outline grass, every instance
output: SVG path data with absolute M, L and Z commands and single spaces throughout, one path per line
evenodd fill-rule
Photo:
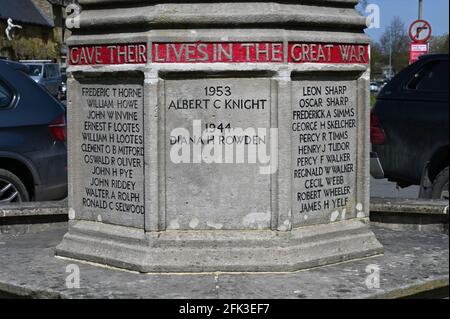
M 376 102 L 376 95 L 372 94 L 371 93 L 370 100 L 370 107 L 373 108 Z

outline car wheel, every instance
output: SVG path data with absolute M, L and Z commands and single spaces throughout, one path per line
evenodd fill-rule
M 17 176 L 6 170 L 0 169 L 0 204 L 19 202 L 24 202 L 29 201 L 29 196 L 25 186 Z
M 432 198 L 435 199 L 449 199 L 449 167 L 447 167 L 442 171 L 440 172 L 436 178 L 433 183 L 432 192 Z

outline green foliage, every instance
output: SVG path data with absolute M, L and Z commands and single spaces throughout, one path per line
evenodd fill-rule
M 57 59 L 59 55 L 59 51 L 60 49 L 59 44 L 48 41 L 45 41 L 40 38 L 34 37 L 29 38 L 25 37 L 18 37 L 11 41 L 8 40 L 4 37 L 0 37 L 0 51 L 6 51 L 11 52 L 13 59 Z
M 383 53 L 381 47 L 379 43 L 372 42 L 371 45 L 371 70 L 372 78 L 381 78 L 383 72 L 383 68 L 387 63 L 387 58 Z
M 375 96 L 377 95 L 371 94 L 370 97 L 370 105 L 372 109 L 374 106 L 375 106 L 377 97 Z
M 436 54 L 448 54 L 449 52 L 449 34 L 444 34 L 446 35 L 438 36 L 434 36 L 430 41 L 430 49 L 431 53 Z

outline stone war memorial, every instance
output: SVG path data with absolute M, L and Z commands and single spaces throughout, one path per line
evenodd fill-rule
M 69 230 L 56 250 L 56 255 L 146 273 L 227 272 L 289 272 L 383 254 L 383 248 L 367 225 L 369 210 L 369 40 L 363 32 L 367 21 L 355 11 L 356 0 L 234 1 L 79 0 L 82 10 L 69 42 L 69 93 L 68 102 L 69 142 Z

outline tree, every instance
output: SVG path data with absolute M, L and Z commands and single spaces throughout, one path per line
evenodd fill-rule
M 449 34 L 445 34 L 441 36 L 433 36 L 430 41 L 430 53 L 437 54 L 448 54 L 449 52 Z
M 371 75 L 373 79 L 380 78 L 383 76 L 383 69 L 387 64 L 387 58 L 382 52 L 381 46 L 379 43 L 373 42 L 371 44 Z
M 399 72 L 409 64 L 409 38 L 407 30 L 405 23 L 397 16 L 393 18 L 390 25 L 386 29 L 380 40 L 380 46 L 382 54 L 388 57 L 392 40 L 392 64 L 394 73 Z
M 10 42 L 9 46 L 12 50 L 13 53 L 12 58 L 17 60 L 24 59 L 55 59 L 58 57 L 60 48 L 58 44 L 51 42 L 45 41 L 39 38 L 32 38 L 20 37 Z

